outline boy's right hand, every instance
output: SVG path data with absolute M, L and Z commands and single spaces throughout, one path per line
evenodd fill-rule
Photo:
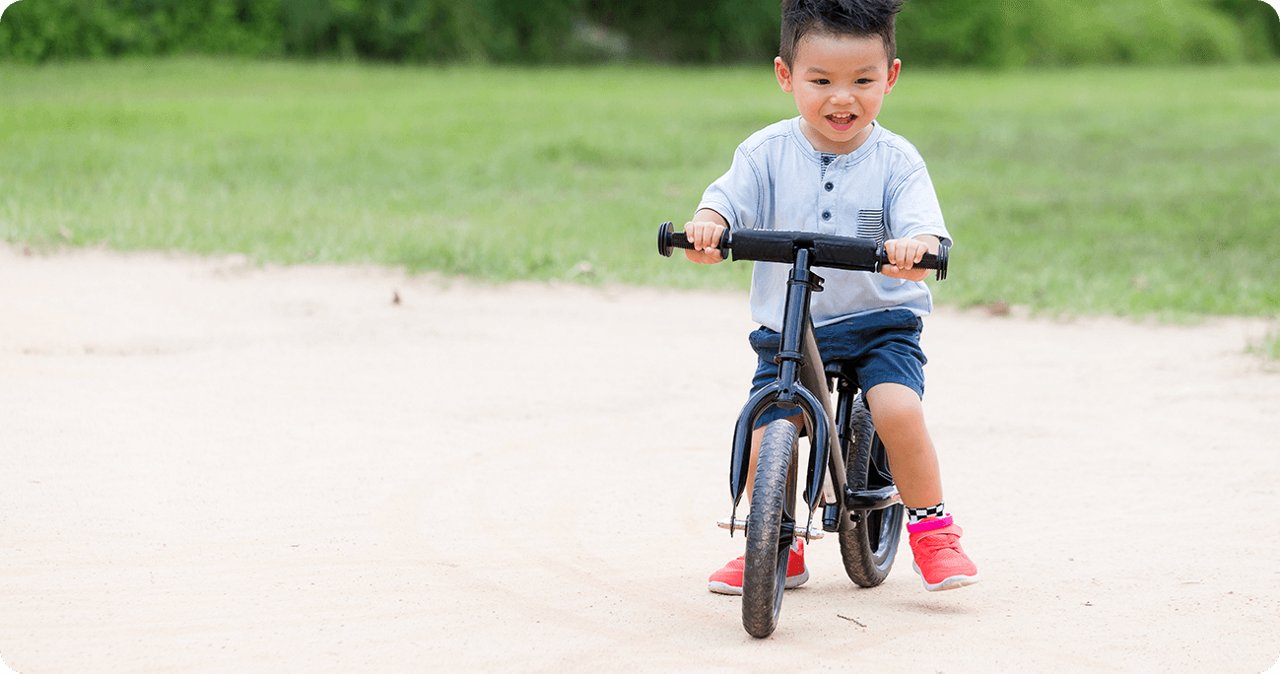
M 684 232 L 688 240 L 694 245 L 694 249 L 684 249 L 685 255 L 690 261 L 701 264 L 712 264 L 720 262 L 724 259 L 718 247 L 724 232 L 728 229 L 725 225 L 714 222 L 698 220 L 686 223 L 684 227 Z

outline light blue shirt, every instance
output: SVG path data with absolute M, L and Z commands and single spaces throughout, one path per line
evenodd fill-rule
M 885 240 L 931 234 L 949 245 L 951 241 L 925 163 L 913 144 L 875 123 L 868 139 L 850 155 L 834 155 L 816 151 L 800 129 L 800 117 L 780 121 L 756 132 L 737 148 L 730 169 L 706 189 L 698 209 L 710 209 L 722 215 L 733 228 L 808 231 Z M 811 308 L 814 325 L 821 326 L 878 310 L 901 307 L 923 317 L 932 311 L 932 296 L 925 283 L 900 280 L 873 273 L 820 268 L 816 272 L 826 280 L 823 292 L 812 295 Z M 772 329 L 781 330 L 790 264 L 755 262 L 750 297 L 752 320 Z

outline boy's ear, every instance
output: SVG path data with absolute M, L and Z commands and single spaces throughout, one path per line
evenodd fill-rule
M 783 91 L 790 93 L 793 91 L 792 82 L 792 75 L 788 67 L 781 57 L 775 57 L 774 65 L 775 67 L 775 74 L 778 82 Z
M 886 82 L 885 94 L 888 94 L 896 84 L 901 70 L 901 60 L 895 58 L 893 62 L 890 65 Z

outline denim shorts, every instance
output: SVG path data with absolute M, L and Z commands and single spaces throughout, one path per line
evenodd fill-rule
M 815 337 L 825 365 L 835 361 L 841 361 L 852 365 L 853 383 L 865 392 L 882 383 L 897 383 L 908 387 L 922 397 L 924 393 L 923 366 L 928 362 L 919 344 L 923 323 L 911 310 L 895 308 L 857 316 L 834 324 L 815 328 Z M 779 333 L 763 326 L 749 334 L 749 340 L 758 357 L 758 366 L 753 379 L 750 394 L 754 394 L 777 378 L 779 366 L 773 361 L 780 347 L 781 337 Z M 757 429 L 775 420 L 798 414 L 798 409 L 773 406 L 765 410 L 753 425 Z

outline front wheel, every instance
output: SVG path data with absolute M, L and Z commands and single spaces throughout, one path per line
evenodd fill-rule
M 759 453 L 746 531 L 742 605 L 744 629 L 754 637 L 765 638 L 776 629 L 786 579 L 790 548 L 794 538 L 796 491 L 795 471 L 798 431 L 795 425 L 784 419 L 772 422 L 766 427 Z
M 840 531 L 838 538 L 846 573 L 853 582 L 862 587 L 873 587 L 882 583 L 890 572 L 901 537 L 904 507 L 899 503 L 884 509 L 857 511 L 858 521 L 854 528 Z M 850 428 L 852 439 L 847 455 L 847 486 L 855 491 L 879 489 L 893 484 L 884 446 L 874 429 L 869 412 L 861 400 L 855 400 Z

